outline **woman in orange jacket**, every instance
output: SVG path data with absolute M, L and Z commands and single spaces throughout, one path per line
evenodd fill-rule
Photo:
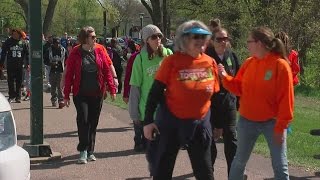
M 292 73 L 287 58 L 283 44 L 280 39 L 276 38 L 271 30 L 265 27 L 260 27 L 252 30 L 247 39 L 247 43 L 250 56 L 243 64 L 235 77 L 228 75 L 223 66 L 219 63 L 219 72 L 222 77 L 223 86 L 231 92 L 240 97 L 240 118 L 237 125 L 238 144 L 237 151 L 230 170 L 229 180 L 234 180 L 243 179 L 244 170 L 258 136 L 263 133 L 269 146 L 275 178 L 276 179 L 289 180 L 288 163 L 286 153 L 286 130 L 293 117 L 293 103 L 294 99 Z

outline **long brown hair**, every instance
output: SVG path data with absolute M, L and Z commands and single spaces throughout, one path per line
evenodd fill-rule
M 281 56 L 282 58 L 287 60 L 287 54 L 283 43 L 280 39 L 276 38 L 270 28 L 264 27 L 256 27 L 258 28 L 254 28 L 251 32 L 251 35 L 254 40 L 259 41 L 264 45 L 266 49 Z
M 154 51 L 148 43 L 146 43 L 146 47 L 148 55 L 148 59 L 151 60 L 157 55 L 160 57 L 164 57 L 163 51 L 163 47 L 161 44 L 158 48 L 157 51 Z
M 275 37 L 279 39 L 283 42 L 287 55 L 290 53 L 292 47 L 291 46 L 290 39 L 288 35 L 283 31 L 278 32 L 275 36 Z

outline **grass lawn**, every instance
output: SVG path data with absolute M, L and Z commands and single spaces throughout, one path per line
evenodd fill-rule
M 287 139 L 288 149 L 288 158 L 291 165 L 297 166 L 301 166 L 312 171 L 320 171 L 320 160 L 314 159 L 313 156 L 316 155 L 320 155 L 320 137 L 312 136 L 309 133 L 310 129 L 320 128 L 320 99 L 298 96 L 297 96 L 295 100 L 295 105 L 294 120 L 292 124 L 293 133 L 289 134 Z M 257 142 L 255 147 L 254 152 L 265 156 L 269 156 L 269 150 L 263 136 L 260 136 Z M 122 100 L 122 95 L 118 95 L 115 101 L 113 103 L 108 97 L 107 103 L 120 107 L 127 110 L 127 106 Z
M 314 98 L 297 96 L 295 99 L 295 103 L 294 120 L 292 126 L 293 132 L 288 135 L 287 142 L 288 154 L 289 163 L 292 165 L 306 167 L 307 169 L 316 171 L 320 170 L 320 159 L 314 159 L 314 155 L 320 155 L 320 137 L 312 136 L 308 133 L 312 129 L 320 129 L 320 100 Z M 267 156 L 270 156 L 268 147 L 263 136 L 260 136 L 256 144 L 254 152 Z

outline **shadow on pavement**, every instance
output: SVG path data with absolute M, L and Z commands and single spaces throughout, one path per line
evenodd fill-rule
M 14 111 L 25 110 L 30 110 L 30 107 L 26 107 L 28 108 L 15 108 L 11 109 Z
M 290 180 L 310 180 L 311 178 L 315 178 L 320 177 L 320 172 L 316 172 L 315 175 L 316 176 L 312 176 L 300 177 L 290 176 Z M 274 178 L 265 178 L 267 179 L 263 179 L 266 180 L 274 180 Z
M 182 176 L 173 177 L 173 180 L 184 180 L 188 178 L 194 177 L 194 174 L 192 173 L 188 173 L 190 174 L 180 175 Z
M 44 163 L 38 164 L 31 164 L 31 170 L 48 169 L 56 169 L 65 166 L 73 164 L 77 164 L 77 160 L 79 156 L 78 154 L 73 154 L 75 155 L 72 155 L 64 157 L 60 160 L 53 161 L 49 161 Z M 138 153 L 132 150 L 123 150 L 125 151 L 109 152 L 100 152 L 94 153 L 97 158 L 97 160 L 105 158 L 119 157 L 126 156 L 134 155 L 138 154 L 142 154 L 143 152 L 142 153 Z M 79 165 L 81 165 L 80 163 Z
M 78 137 L 77 132 L 78 131 L 69 131 L 71 132 L 67 132 L 55 134 L 46 134 L 45 133 L 44 138 L 56 138 L 73 137 Z M 134 129 L 131 127 L 123 127 L 119 128 L 111 128 L 97 129 L 97 132 L 100 133 L 118 132 L 122 132 L 131 131 Z M 17 135 L 17 139 L 20 140 L 29 140 L 30 138 L 30 136 L 28 135 Z

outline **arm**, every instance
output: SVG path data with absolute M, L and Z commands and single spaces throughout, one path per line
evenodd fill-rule
M 113 77 L 111 73 L 110 67 L 106 59 L 105 58 L 101 58 L 103 59 L 103 67 L 104 81 L 107 83 L 108 87 L 109 91 L 110 89 L 110 94 L 112 95 L 116 94 L 116 88 L 114 84 Z
M 44 63 L 45 65 L 50 66 L 49 54 L 49 50 L 46 50 L 44 53 L 44 58 L 43 56 Z
M 245 61 L 245 62 L 240 68 L 235 77 L 233 77 L 229 75 L 226 73 L 220 73 L 222 74 L 222 82 L 224 87 L 229 91 L 237 96 L 241 96 L 242 90 L 242 77 L 248 64 L 249 62 L 250 64 L 251 59 L 249 59 Z M 221 67 L 219 64 L 219 71 L 221 72 Z
M 130 84 L 129 84 L 131 76 L 132 70 L 133 65 L 135 57 L 136 57 L 136 54 L 132 54 L 127 63 L 125 76 L 124 81 L 124 87 L 123 98 L 128 98 L 129 96 L 130 88 Z
M 7 46 L 8 42 L 9 39 L 7 40 L 3 43 L 1 54 L 0 65 L 0 67 L 3 67 L 5 61 L 8 51 L 8 44 Z
M 69 100 L 70 100 L 70 97 L 69 97 L 71 90 L 71 88 L 73 81 L 75 73 L 75 69 L 74 67 L 76 59 L 76 55 L 75 52 L 78 51 L 77 49 L 73 51 L 72 52 L 69 57 L 67 61 L 67 63 L 66 67 L 65 72 L 64 95 L 64 99 Z
M 139 103 L 140 101 L 140 88 L 136 86 L 131 86 L 130 91 L 129 101 L 128 105 L 128 109 L 130 117 L 133 121 L 139 121 L 140 119 Z
M 276 99 L 278 105 L 278 109 L 276 123 L 274 131 L 277 133 L 281 134 L 288 126 L 288 124 L 292 121 L 293 117 L 294 94 L 292 75 L 290 69 L 289 64 L 283 60 L 284 61 L 280 61 L 277 65 L 278 67 L 277 74 L 278 72 L 277 83 L 277 90 L 278 88 Z
M 166 87 L 166 85 L 160 81 L 159 80 L 155 80 L 150 90 L 147 101 L 146 106 L 145 116 L 144 125 L 147 125 L 153 123 L 154 121 L 153 117 L 156 110 L 157 106 L 161 101 L 161 99 L 164 99 L 164 91 Z

